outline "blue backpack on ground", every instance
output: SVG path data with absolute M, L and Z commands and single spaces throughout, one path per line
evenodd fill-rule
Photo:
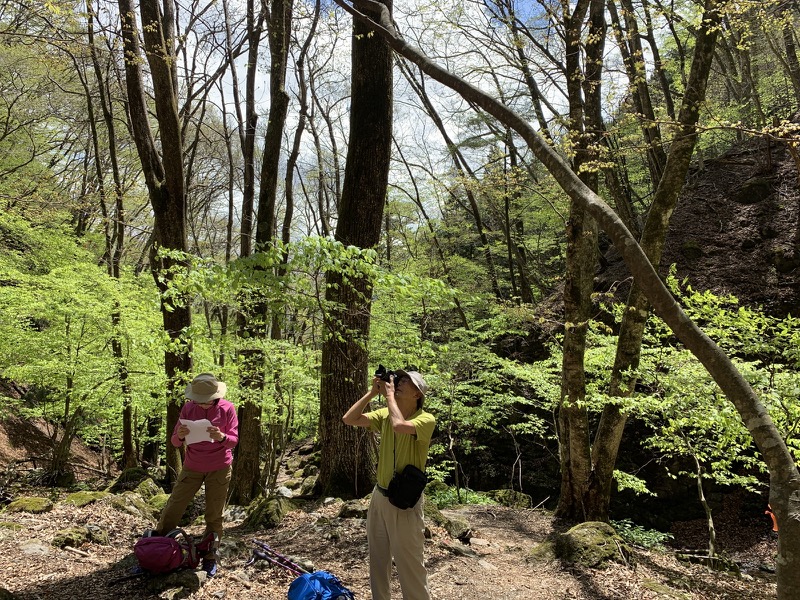
M 343 586 L 336 576 L 326 571 L 319 570 L 314 572 L 302 574 L 291 583 L 288 592 L 288 600 L 354 600 L 355 596 L 350 590 Z

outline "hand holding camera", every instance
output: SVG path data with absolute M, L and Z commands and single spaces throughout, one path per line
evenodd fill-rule
M 396 372 L 392 370 L 388 370 L 381 364 L 380 364 L 374 375 L 384 382 L 388 383 L 392 382 L 392 376 L 396 381 L 397 377 Z

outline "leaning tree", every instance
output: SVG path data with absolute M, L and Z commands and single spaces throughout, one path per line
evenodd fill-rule
M 736 409 L 762 455 L 769 471 L 770 481 L 769 499 L 781 532 L 778 543 L 777 569 L 778 599 L 786 600 L 800 597 L 800 473 L 786 444 L 763 403 L 724 351 L 690 319 L 669 291 L 642 249 L 618 215 L 580 180 L 564 160 L 526 120 L 490 95 L 436 64 L 405 41 L 395 28 L 389 12 L 382 5 L 371 0 L 359 0 L 355 6 L 370 6 L 370 13 L 379 15 L 378 23 L 342 0 L 336 0 L 338 4 L 358 19 L 370 23 L 397 53 L 415 64 L 430 77 L 450 88 L 518 133 L 570 198 L 580 203 L 612 240 L 639 286 L 650 302 L 654 311 L 703 365 Z

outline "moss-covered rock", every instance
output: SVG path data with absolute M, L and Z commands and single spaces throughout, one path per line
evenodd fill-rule
M 118 494 L 125 491 L 132 491 L 136 489 L 139 484 L 150 477 L 148 473 L 144 468 L 138 467 L 134 467 L 123 470 L 114 482 L 110 485 L 108 489 L 111 493 Z
M 458 515 L 447 515 L 440 511 L 434 502 L 430 500 L 424 496 L 423 511 L 425 519 L 445 529 L 451 537 L 461 540 L 468 540 L 472 533 L 471 526 L 467 520 Z
M 161 513 L 169 500 L 170 494 L 161 492 L 153 496 L 148 499 L 148 503 L 155 509 L 157 513 Z
M 451 537 L 457 539 L 464 541 L 468 540 L 472 535 L 472 531 L 471 526 L 467 520 L 462 517 L 454 516 L 445 521 L 444 527 Z
M 63 501 L 63 503 L 77 507 L 82 507 L 102 499 L 108 496 L 110 492 L 104 491 L 97 492 L 91 491 L 80 491 L 68 495 Z
M 52 511 L 54 504 L 50 499 L 42 497 L 22 497 L 13 501 L 5 507 L 5 511 L 10 513 L 19 512 L 25 512 L 37 514 Z
M 318 480 L 318 476 L 314 475 L 307 477 L 303 479 L 302 485 L 300 487 L 299 494 L 302 496 L 315 496 L 319 495 L 320 489 L 319 481 Z
M 99 525 L 91 524 L 86 526 L 88 533 L 90 542 L 102 545 L 109 545 L 110 540 L 108 531 Z
M 442 513 L 434 501 L 426 494 L 423 497 L 423 512 L 425 519 L 439 526 L 443 526 L 447 519 Z
M 600 522 L 586 522 L 575 526 L 566 532 L 555 536 L 554 540 L 556 556 L 567 563 L 576 563 L 588 567 L 600 567 L 609 561 L 626 563 L 631 554 L 626 545 L 609 524 Z
M 552 562 L 558 559 L 556 555 L 555 544 L 553 540 L 546 540 L 541 543 L 535 545 L 528 554 L 527 560 L 535 565 L 539 565 Z
M 108 497 L 107 501 L 116 509 L 126 513 L 144 518 L 149 520 L 154 519 L 158 516 L 158 512 L 139 495 L 133 492 L 126 492 L 122 494 L 114 494 Z
M 285 464 L 285 470 L 288 472 L 294 473 L 302 470 L 302 466 L 303 458 L 295 455 L 287 458 Z
M 319 472 L 319 465 L 312 463 L 307 463 L 303 468 L 301 473 L 303 477 L 316 476 Z
M 433 480 L 428 482 L 425 488 L 424 492 L 426 496 L 434 496 L 437 494 L 445 493 L 449 488 L 449 486 L 443 482 L 438 480 Z
M 486 493 L 488 497 L 494 500 L 501 505 L 513 508 L 531 508 L 533 505 L 532 497 L 530 495 L 510 489 L 501 489 L 497 490 L 493 490 Z
M 75 527 L 56 532 L 51 542 L 51 545 L 58 548 L 63 548 L 66 546 L 77 548 L 89 541 L 89 533 L 87 529 L 82 527 Z
M 291 501 L 284 497 L 272 497 L 255 501 L 248 509 L 248 514 L 242 524 L 242 527 L 256 529 L 268 529 L 277 526 L 288 512 L 295 509 L 296 505 Z
M 60 548 L 67 546 L 77 548 L 86 543 L 94 543 L 104 545 L 109 545 L 109 536 L 107 531 L 98 525 L 88 525 L 84 527 L 75 527 L 58 531 L 54 536 L 51 542 L 52 546 Z
M 23 529 L 22 525 L 18 523 L 6 521 L 0 521 L 0 529 L 5 529 L 15 531 Z
M 368 503 L 361 499 L 349 500 L 343 504 L 338 514 L 338 517 L 343 518 L 359 518 L 366 519 L 368 510 Z
M 155 496 L 163 493 L 163 489 L 154 482 L 152 478 L 149 477 L 141 481 L 134 490 L 138 494 L 147 501 L 148 501 Z

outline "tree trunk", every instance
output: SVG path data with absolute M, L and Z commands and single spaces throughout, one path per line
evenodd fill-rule
M 491 96 L 435 64 L 397 35 L 388 10 L 381 11 L 379 33 L 395 51 L 419 66 L 425 73 L 458 93 L 517 132 L 569 196 L 582 204 L 609 236 L 636 280 L 649 299 L 654 310 L 701 363 L 733 404 L 762 454 L 770 474 L 770 502 L 781 532 L 778 543 L 777 568 L 778 600 L 790 600 L 800 597 L 800 474 L 792 456 L 768 412 L 754 391 L 721 348 L 699 329 L 676 302 L 642 249 L 612 209 L 580 180 L 564 161 L 530 125 L 526 120 Z M 336 3 L 352 12 L 352 8 L 341 0 Z M 370 5 L 381 8 L 376 2 Z
M 786 54 L 786 60 L 795 98 L 795 109 L 800 108 L 800 61 L 798 61 L 795 38 L 795 29 L 792 25 L 793 21 L 793 16 L 790 10 L 783 16 L 785 22 L 782 28 L 782 33 Z
M 369 332 L 372 283 L 363 279 L 344 280 L 341 274 L 331 271 L 326 276 L 326 300 L 329 304 L 338 303 L 342 308 L 333 312 L 329 319 L 329 331 L 323 346 L 319 429 L 322 454 L 320 480 L 324 493 L 362 496 L 370 491 L 375 481 L 375 438 L 365 430 L 344 425 L 342 415 L 365 392 L 368 361 L 366 341 Z M 384 38 L 373 34 L 375 28 L 356 19 L 352 39 L 352 95 L 350 117 L 350 134 L 340 209 L 335 238 L 344 245 L 372 248 L 379 243 L 387 188 L 391 151 L 393 102 L 392 53 Z M 391 14 L 391 0 L 384 3 L 368 3 Z M 362 7 L 367 4 L 359 1 L 355 5 Z M 370 14 L 375 14 L 375 8 L 369 8 Z
M 562 359 L 562 384 L 557 420 L 561 469 L 561 490 L 555 514 L 560 517 L 581 521 L 585 519 L 584 497 L 590 476 L 591 459 L 588 415 L 584 405 L 585 393 L 584 357 L 591 306 L 594 274 L 596 270 L 597 235 L 596 224 L 583 205 L 572 198 L 566 232 L 566 270 L 564 292 L 564 312 L 565 326 Z M 573 14 L 565 19 L 566 27 L 567 85 L 570 110 L 570 132 L 575 147 L 574 170 L 588 187 L 596 192 L 598 183 L 597 172 L 592 169 L 583 169 L 591 160 L 597 138 L 600 106 L 600 79 L 605 26 L 603 15 L 604 4 L 599 0 L 588 0 L 576 4 Z M 585 64 L 582 71 L 580 63 L 581 33 L 586 12 L 590 14 L 590 30 L 587 36 Z
M 663 176 L 657 188 L 639 244 L 653 265 L 659 264 L 671 217 L 683 185 L 697 138 L 696 126 L 699 118 L 699 108 L 703 103 L 718 31 L 719 17 L 714 0 L 709 0 L 703 21 L 703 25 L 699 30 L 687 90 L 682 103 L 679 118 L 681 128 L 670 148 Z M 627 417 L 618 404 L 611 402 L 604 407 L 594 440 L 592 478 L 587 499 L 588 518 L 607 522 L 614 468 Z M 651 307 L 638 282 L 634 280 L 623 315 L 609 389 L 610 396 L 630 397 L 634 392 L 637 378 L 626 375 L 636 370 L 639 363 L 642 338 Z
M 663 173 L 666 157 L 662 144 L 661 134 L 655 114 L 647 81 L 647 75 L 641 38 L 635 13 L 631 0 L 621 0 L 625 24 L 624 34 L 614 1 L 608 2 L 609 11 L 625 66 L 632 97 L 637 113 L 641 115 L 640 125 L 647 145 L 648 165 L 653 186 L 657 185 Z
M 167 418 L 165 435 L 168 440 L 177 421 L 183 397 L 180 391 L 186 374 L 192 369 L 190 348 L 182 336 L 192 323 L 189 305 L 180 298 L 176 301 L 167 296 L 173 276 L 173 268 L 178 266 L 176 259 L 159 257 L 158 249 L 186 251 L 186 202 L 181 135 L 178 116 L 173 26 L 173 6 L 170 0 L 164 0 L 163 12 L 156 0 L 142 0 L 140 4 L 144 48 L 152 76 L 152 85 L 160 136 L 160 148 L 156 147 L 150 127 L 141 62 L 141 55 L 133 6 L 130 0 L 118 0 L 124 49 L 127 96 L 131 126 L 154 215 L 154 244 L 151 250 L 151 269 L 159 291 L 163 325 L 170 339 L 165 355 L 165 371 L 167 379 Z M 182 465 L 179 450 L 167 442 L 167 481 L 173 482 Z
M 106 82 L 98 57 L 94 37 L 94 10 L 90 0 L 87 4 L 87 39 L 104 122 L 108 137 L 108 155 L 112 173 L 114 194 L 114 205 L 113 218 L 106 217 L 106 247 L 105 252 L 107 272 L 115 280 L 120 280 L 120 267 L 124 248 L 126 220 L 123 191 L 117 155 L 116 130 L 111 105 L 106 93 Z M 133 420 L 132 399 L 127 362 L 124 355 L 120 329 L 122 315 L 119 303 L 115 302 L 111 315 L 112 331 L 111 347 L 116 364 L 123 404 L 122 417 L 122 463 L 125 469 L 138 465 L 138 459 L 133 438 Z M 105 207 L 106 196 L 103 167 L 100 158 L 99 141 L 95 124 L 92 99 L 87 85 L 87 106 L 89 110 L 91 135 L 94 148 L 96 174 L 104 216 L 109 214 Z

